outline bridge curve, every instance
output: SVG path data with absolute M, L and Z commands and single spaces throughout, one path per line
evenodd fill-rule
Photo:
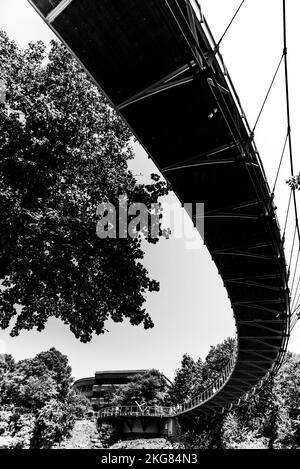
M 177 414 L 194 417 L 212 414 L 230 406 L 278 369 L 284 356 L 289 335 L 289 297 L 287 273 L 282 241 L 272 197 L 253 137 L 231 80 L 205 19 L 190 0 L 113 0 L 29 0 L 52 29 L 65 43 L 130 127 L 142 145 L 171 185 L 181 202 L 205 202 L 205 243 L 218 269 L 228 293 L 236 323 L 237 333 L 237 347 L 234 355 L 221 375 L 206 394 L 186 402 L 177 410 Z

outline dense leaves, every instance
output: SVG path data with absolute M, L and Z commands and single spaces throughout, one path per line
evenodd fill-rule
M 12 438 L 12 443 L 15 447 L 48 448 L 61 441 L 64 437 L 69 435 L 76 418 L 82 419 L 90 404 L 72 388 L 71 371 L 66 358 L 53 348 L 29 360 L 23 360 L 17 363 L 9 356 L 4 356 L 0 364 L 0 435 L 7 435 Z M 221 415 L 217 414 L 212 419 L 193 421 L 180 420 L 179 442 L 186 448 L 236 449 L 265 448 L 300 448 L 300 356 L 288 353 L 282 366 L 277 375 L 262 386 L 255 394 L 251 395 L 232 411 L 226 411 Z M 173 387 L 158 370 L 152 370 L 133 377 L 128 384 L 116 390 L 112 398 L 112 405 L 142 405 L 174 406 L 178 403 L 180 391 L 184 399 L 195 394 L 199 388 L 204 389 L 211 380 L 212 375 L 216 376 L 217 360 L 226 359 L 234 341 L 227 339 L 224 343 L 212 348 L 204 361 L 195 362 L 190 356 L 184 355 L 181 368 L 177 371 Z M 206 378 L 202 377 L 206 369 Z M 188 382 L 192 389 L 190 393 Z
M 89 408 L 89 402 L 80 394 L 75 391 L 72 385 L 71 369 L 68 364 L 68 358 L 53 348 L 46 352 L 42 352 L 32 359 L 23 360 L 17 363 L 13 362 L 10 356 L 5 356 L 0 367 L 0 388 L 1 392 L 0 399 L 0 435 L 12 437 L 15 446 L 25 448 L 49 448 L 60 441 L 70 433 L 77 418 L 82 418 Z
M 152 184 L 138 184 L 127 165 L 133 154 L 130 144 L 132 135 L 102 95 L 62 45 L 53 41 L 47 58 L 43 43 L 30 44 L 27 50 L 21 52 L 4 32 L 0 32 L 0 80 L 6 84 L 6 102 L 0 104 L 0 276 L 4 288 L 0 293 L 0 327 L 9 328 L 13 318 L 12 336 L 18 335 L 22 329 L 43 329 L 50 316 L 60 318 L 81 341 L 88 342 L 94 333 L 101 334 L 105 332 L 105 323 L 109 318 L 120 323 L 127 317 L 132 325 L 144 324 L 145 329 L 154 325 L 143 307 L 146 291 L 158 291 L 159 284 L 148 277 L 148 273 L 142 264 L 141 235 L 134 239 L 99 239 L 96 234 L 97 217 L 96 210 L 100 203 L 108 201 L 118 207 L 119 196 L 126 195 L 129 204 L 135 202 L 144 203 L 150 212 L 151 204 L 157 202 L 158 197 L 167 193 L 167 186 L 156 175 L 152 175 Z M 146 233 L 146 239 L 154 244 L 157 240 Z
M 235 340 L 228 338 L 223 343 L 216 346 L 211 346 L 210 350 L 204 361 L 200 358 L 196 361 L 187 354 L 184 354 L 182 359 L 181 366 L 176 372 L 174 382 L 171 391 L 172 400 L 176 403 L 181 403 L 186 400 L 194 397 L 198 395 L 217 379 L 231 358 L 235 345 Z
M 242 400 L 241 405 L 230 412 L 226 410 L 223 415 L 217 415 L 210 420 L 187 423 L 182 421 L 181 441 L 187 448 L 230 448 L 234 449 L 267 448 L 300 448 L 300 356 L 288 352 L 281 368 L 275 377 L 267 382 L 253 395 L 249 395 L 247 399 Z M 231 338 L 211 349 L 202 365 L 200 374 L 193 359 L 187 355 L 183 356 L 182 365 L 176 374 L 173 388 L 170 393 L 174 396 L 189 397 L 193 396 L 193 389 L 202 389 L 213 382 L 217 377 L 223 366 L 228 362 L 234 347 L 234 342 Z M 201 386 L 194 387 L 194 383 L 199 383 L 200 379 Z
M 217 379 L 229 361 L 232 357 L 236 343 L 235 339 L 227 338 L 224 342 L 215 346 L 211 346 L 210 350 L 208 354 L 205 359 L 205 362 L 202 373 L 203 373 L 203 381 L 205 384 L 207 386 Z
M 300 190 L 300 172 L 298 175 L 294 176 L 290 179 L 286 181 L 289 186 L 293 189 Z
M 141 374 L 137 374 L 130 379 L 129 383 L 119 388 L 116 392 L 112 401 L 113 405 L 136 405 L 137 403 L 140 405 L 170 405 L 169 390 L 170 384 L 162 374 L 157 370 L 153 369 Z
M 203 364 L 200 358 L 196 363 L 188 354 L 184 354 L 181 364 L 181 368 L 176 371 L 174 382 L 170 392 L 172 399 L 175 404 L 181 404 L 186 400 L 193 397 L 197 394 L 202 391 L 203 374 Z

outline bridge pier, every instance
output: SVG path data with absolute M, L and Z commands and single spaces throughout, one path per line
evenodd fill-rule
M 114 427 L 125 437 L 133 436 L 134 437 L 140 436 L 145 437 L 157 437 L 161 436 L 169 438 L 175 437 L 179 429 L 178 420 L 176 417 L 140 416 L 119 416 L 117 417 L 109 417 L 98 420 L 98 428 L 101 430 L 102 423 L 108 423 Z

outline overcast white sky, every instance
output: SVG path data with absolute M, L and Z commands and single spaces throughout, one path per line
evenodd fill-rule
M 0 331 L 0 346 L 18 359 L 28 357 L 54 346 L 68 355 L 75 377 L 94 375 L 95 370 L 135 368 L 158 368 L 171 378 L 184 352 L 190 353 L 195 358 L 204 357 L 211 346 L 234 334 L 234 322 L 226 291 L 205 248 L 195 251 L 187 250 L 184 240 L 163 240 L 156 246 L 147 247 L 145 261 L 152 277 L 161 282 L 161 292 L 150 295 L 147 301 L 147 309 L 157 325 L 151 332 L 123 324 L 109 326 L 110 332 L 103 337 L 97 337 L 89 344 L 80 344 L 58 320 L 50 320 L 44 333 L 25 332 L 13 340 L 7 332 Z M 282 0 L 247 0 L 224 40 L 221 49 L 225 61 L 241 99 L 250 124 L 254 123 L 282 52 Z M 256 140 L 271 187 L 274 180 L 286 132 L 286 117 L 283 72 L 282 68 L 256 132 Z M 41 39 L 47 43 L 54 36 L 26 0 L 0 0 L 0 25 L 21 47 L 25 47 L 29 41 Z M 292 130 L 296 173 L 300 170 L 299 150 L 300 138 L 298 130 L 300 125 L 299 89 L 300 73 L 298 48 L 300 41 L 299 19 L 300 9 L 299 1 L 287 0 L 289 34 L 288 39 L 291 97 Z M 216 39 L 221 36 L 241 0 L 202 0 L 201 6 Z M 282 227 L 287 203 L 288 191 L 285 181 L 290 175 L 287 154 L 279 180 L 276 202 Z M 154 168 L 141 148 L 136 146 L 135 172 L 150 173 Z M 294 330 L 289 346 L 290 350 L 300 353 L 300 329 L 299 324 Z

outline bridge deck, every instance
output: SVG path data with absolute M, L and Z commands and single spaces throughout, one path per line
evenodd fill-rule
M 279 365 L 285 349 L 289 330 L 288 296 L 286 265 L 277 221 L 271 196 L 260 160 L 229 78 L 224 72 L 220 55 L 214 54 L 212 40 L 208 34 L 205 23 L 199 21 L 189 2 L 185 0 L 75 0 L 30 0 L 53 29 L 78 59 L 131 128 L 136 136 L 166 178 L 181 202 L 205 202 L 205 241 L 227 289 L 237 326 L 238 346 L 236 361 L 221 388 L 206 401 L 189 408 L 191 404 L 184 407 L 183 412 L 193 415 L 206 414 L 220 410 L 239 398 L 260 382 L 267 372 Z

